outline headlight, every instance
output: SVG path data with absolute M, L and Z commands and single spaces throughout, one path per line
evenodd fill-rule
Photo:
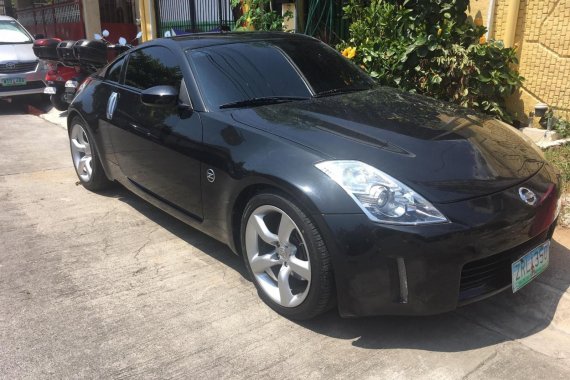
M 410 188 L 390 176 L 371 166 L 358 161 L 325 161 L 314 165 L 326 174 L 343 188 L 356 202 L 363 211 L 372 221 L 384 223 L 410 225 L 448 222 L 448 219 L 444 216 L 429 202 Z

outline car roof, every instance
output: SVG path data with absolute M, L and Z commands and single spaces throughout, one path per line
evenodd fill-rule
M 10 20 L 14 21 L 12 20 L 16 20 L 14 18 L 7 16 L 0 15 L 0 21 Z
M 188 34 L 166 38 L 179 44 L 182 49 L 191 49 L 215 45 L 220 45 L 232 43 L 261 41 L 282 40 L 291 40 L 295 41 L 306 40 L 310 40 L 319 41 L 312 37 L 302 34 L 298 34 L 283 32 L 265 32 L 246 31 L 242 32 L 215 32 Z

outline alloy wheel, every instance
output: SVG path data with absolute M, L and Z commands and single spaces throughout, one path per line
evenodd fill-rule
M 72 127 L 70 136 L 72 157 L 75 168 L 80 178 L 84 182 L 89 182 L 93 174 L 92 161 L 93 159 L 92 152 L 87 133 L 81 124 L 74 124 Z
M 247 222 L 245 234 L 245 243 L 248 262 L 256 282 L 267 296 L 282 307 L 295 307 L 301 304 L 307 296 L 311 285 L 311 271 L 310 260 L 305 241 L 299 229 L 293 220 L 282 210 L 274 206 L 264 205 L 255 209 L 251 214 Z

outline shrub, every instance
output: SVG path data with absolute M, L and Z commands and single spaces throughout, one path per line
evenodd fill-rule
M 348 48 L 355 49 L 352 59 L 364 69 L 381 84 L 396 87 L 453 102 L 463 106 L 478 109 L 509 122 L 513 120 L 506 111 L 504 98 L 520 87 L 523 79 L 512 66 L 518 63 L 515 49 L 503 47 L 502 42 L 485 40 L 486 29 L 480 25 L 475 25 L 468 21 L 466 11 L 469 0 L 349 0 L 344 8 L 345 16 L 351 20 L 349 28 L 349 40 L 337 45 L 346 57 L 349 53 Z
M 563 186 L 566 191 L 569 189 L 570 183 L 570 145 L 563 145 L 549 148 L 545 151 L 545 155 L 548 160 L 560 170 Z
M 260 31 L 283 31 L 283 22 L 293 16 L 290 11 L 286 12 L 284 16 L 271 9 L 271 0 L 231 0 L 231 5 L 233 9 L 241 8 L 243 12 L 242 16 L 237 20 L 235 25 L 234 30 L 250 30 L 252 29 Z
M 560 134 L 562 138 L 569 138 L 570 136 L 570 121 L 562 119 L 557 119 L 554 125 L 554 129 Z

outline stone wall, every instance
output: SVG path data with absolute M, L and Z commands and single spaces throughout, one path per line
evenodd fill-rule
M 520 4 L 515 41 L 519 58 L 519 72 L 525 79 L 523 87 L 520 91 L 508 100 L 508 106 L 511 112 L 515 112 L 519 120 L 524 121 L 537 102 L 543 102 L 554 108 L 557 116 L 570 120 L 570 0 L 521 0 Z M 495 18 L 490 38 L 500 40 L 504 37 L 507 13 L 509 4 L 509 0 L 496 0 L 494 12 Z M 487 13 L 490 0 L 471 0 L 469 12 L 471 16 L 475 17 L 477 11 L 481 12 L 485 25 L 488 26 Z

